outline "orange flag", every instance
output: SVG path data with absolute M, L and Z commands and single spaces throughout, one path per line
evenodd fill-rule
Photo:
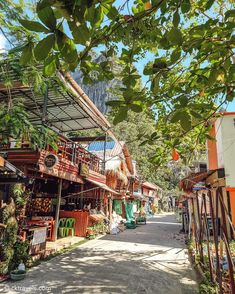
M 172 151 L 172 160 L 176 161 L 180 159 L 180 156 L 176 149 L 174 148 Z

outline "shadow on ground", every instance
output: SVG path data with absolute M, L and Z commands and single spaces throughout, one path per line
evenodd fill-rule
M 0 285 L 0 293 L 10 294 L 17 293 L 36 293 L 40 294 L 49 293 L 68 294 L 73 293 L 96 294 L 101 293 L 160 294 L 178 294 L 198 293 L 196 284 L 193 272 L 184 254 L 183 243 L 173 237 L 178 234 L 180 226 L 172 225 L 175 222 L 173 217 L 168 215 L 167 217 L 157 217 L 150 220 L 148 225 L 139 227 L 135 230 L 127 230 L 123 233 L 116 236 L 106 236 L 98 240 L 91 241 L 63 255 L 43 263 L 39 266 L 30 270 L 26 279 L 15 283 L 11 282 Z

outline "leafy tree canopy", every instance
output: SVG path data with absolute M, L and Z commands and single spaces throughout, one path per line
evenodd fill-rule
M 7 26 L 9 30 L 20 31 L 22 35 L 22 44 L 11 51 L 11 53 L 21 52 L 21 64 L 44 63 L 44 75 L 48 76 L 53 75 L 57 68 L 61 68 L 72 71 L 79 67 L 83 74 L 84 82 L 91 83 L 95 80 L 113 79 L 113 65 L 109 58 L 115 56 L 115 60 L 122 65 L 122 70 L 119 74 L 122 84 L 120 99 L 109 103 L 115 110 L 114 124 L 127 119 L 129 109 L 139 114 L 146 110 L 152 112 L 158 122 L 155 129 L 146 142 L 157 139 L 160 132 L 166 146 L 174 147 L 185 153 L 186 140 L 192 140 L 196 143 L 208 135 L 209 128 L 206 124 L 222 104 L 233 100 L 235 91 L 235 74 L 234 53 L 235 37 L 234 33 L 235 23 L 235 8 L 233 0 L 134 0 L 128 0 L 120 2 L 113 0 L 39 0 L 35 9 L 35 17 L 18 16 L 20 27 Z M 98 64 L 93 61 L 90 54 L 91 50 L 100 50 L 106 56 L 106 60 Z M 143 73 L 138 73 L 134 65 L 139 62 L 144 63 Z M 140 74 L 146 75 L 146 84 L 139 87 L 141 78 Z M 166 149 L 161 145 L 162 151 L 157 153 L 156 160 L 160 158 Z M 153 60 L 146 62 L 146 55 Z
M 188 170 L 186 167 L 187 164 L 192 162 L 192 160 L 199 159 L 199 157 L 204 150 L 205 146 L 204 141 L 200 143 L 196 144 L 190 141 L 190 136 L 185 136 L 184 141 L 184 152 L 187 163 L 184 159 L 177 162 L 172 161 L 171 152 L 173 146 L 167 146 L 167 143 L 161 133 L 156 134 L 156 122 L 153 116 L 148 113 L 144 112 L 138 115 L 134 111 L 129 111 L 128 114 L 127 119 L 114 126 L 114 131 L 117 137 L 121 141 L 125 141 L 129 149 L 132 159 L 136 161 L 138 173 L 141 179 L 150 181 L 160 186 L 165 190 L 177 190 L 179 181 L 181 179 L 185 176 Z M 116 114 L 112 113 L 108 116 L 111 120 Z

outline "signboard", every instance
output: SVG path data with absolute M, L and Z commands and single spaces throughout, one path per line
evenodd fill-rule
M 4 167 L 4 158 L 0 156 L 0 167 Z
M 48 154 L 44 159 L 44 163 L 47 168 L 51 168 L 51 169 L 58 164 L 59 160 L 57 156 L 53 154 Z
M 81 163 L 80 166 L 80 175 L 85 177 L 89 175 L 89 166 L 87 164 Z
M 45 242 L 46 240 L 47 233 L 47 229 L 46 227 L 44 228 L 35 230 L 33 235 L 33 239 L 31 244 L 33 245 L 37 245 Z

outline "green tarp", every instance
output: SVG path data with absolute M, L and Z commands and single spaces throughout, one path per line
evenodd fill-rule
M 133 207 L 133 203 L 129 202 L 127 202 L 125 203 L 126 215 L 127 223 L 131 223 L 134 219 Z
M 122 215 L 122 201 L 120 200 L 113 200 L 113 209 L 117 214 Z

